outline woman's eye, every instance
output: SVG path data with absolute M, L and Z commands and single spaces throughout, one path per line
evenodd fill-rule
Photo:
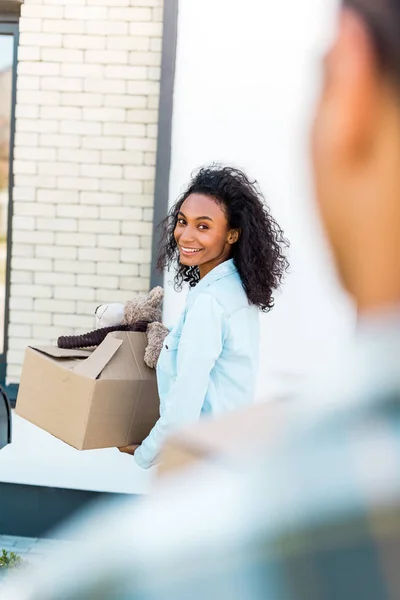
M 184 219 L 178 219 L 178 224 L 181 225 L 185 225 L 185 223 Z
M 199 225 L 199 229 L 205 230 L 209 228 L 208 227 L 207 225 Z

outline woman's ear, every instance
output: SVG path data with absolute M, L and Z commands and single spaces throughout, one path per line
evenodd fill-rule
M 238 229 L 231 229 L 228 235 L 228 243 L 231 245 L 235 244 L 239 239 L 240 237 L 240 230 Z

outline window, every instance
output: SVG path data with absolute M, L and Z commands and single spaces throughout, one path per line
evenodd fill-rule
M 16 68 L 18 33 L 18 24 L 10 22 L 0 20 L 0 383 L 4 383 L 5 375 L 5 356 L 7 348 L 7 330 L 9 286 L 9 257 L 11 241 L 11 235 L 12 189 L 13 185 L 12 166 L 14 138 L 14 124 L 16 77 Z

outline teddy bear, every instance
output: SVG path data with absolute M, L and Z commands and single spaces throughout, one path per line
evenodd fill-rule
M 164 293 L 162 287 L 156 287 L 146 296 L 140 296 L 123 304 L 115 303 L 101 305 L 95 310 L 96 324 L 96 329 L 83 335 L 71 336 L 62 336 L 58 338 L 58 347 L 70 349 L 97 346 L 104 340 L 108 333 L 115 331 L 128 331 L 145 332 L 147 337 L 147 344 L 144 359 L 145 363 L 151 368 L 155 368 L 165 339 L 169 332 L 167 328 L 162 324 L 162 304 Z

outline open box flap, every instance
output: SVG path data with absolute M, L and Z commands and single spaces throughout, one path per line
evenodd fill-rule
M 93 352 L 92 350 L 76 349 L 65 349 L 54 346 L 39 347 L 35 346 L 29 346 L 29 347 L 50 357 L 54 358 L 77 359 L 81 358 L 84 359 L 89 357 Z
M 72 370 L 73 372 L 93 379 L 97 378 L 118 350 L 123 342 L 123 340 L 114 338 L 108 334 L 105 339 L 90 355 L 87 359 L 77 364 Z
M 137 332 L 117 332 L 109 332 L 108 336 L 118 340 L 124 341 L 117 355 L 109 362 L 101 373 L 99 379 L 106 379 L 131 381 L 151 379 L 154 374 L 154 370 L 151 370 L 144 362 L 144 356 L 147 343 L 146 333 Z

